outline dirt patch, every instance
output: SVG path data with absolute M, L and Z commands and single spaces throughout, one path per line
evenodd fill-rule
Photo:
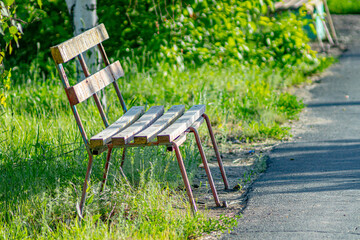
M 210 169 L 216 186 L 220 201 L 226 201 L 227 205 L 227 208 L 216 206 L 212 193 L 207 181 L 205 170 L 201 171 L 196 177 L 192 186 L 197 205 L 200 211 L 207 210 L 209 217 L 217 217 L 224 215 L 231 217 L 234 217 L 241 214 L 242 210 L 246 207 L 247 195 L 252 183 L 266 170 L 266 162 L 269 152 L 280 142 L 269 140 L 265 142 L 248 144 L 242 144 L 230 142 L 221 146 L 221 155 L 229 184 L 229 189 L 225 190 L 218 164 L 215 156 L 211 156 L 208 160 Z M 203 236 L 201 239 L 217 239 L 220 233 L 211 233 Z

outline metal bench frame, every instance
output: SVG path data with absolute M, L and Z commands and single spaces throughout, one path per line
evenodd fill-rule
M 71 107 L 74 116 L 87 150 L 89 158 L 79 206 L 80 214 L 82 218 L 88 183 L 91 173 L 94 155 L 98 155 L 107 150 L 107 155 L 101 190 L 102 191 L 106 183 L 111 155 L 113 148 L 123 148 L 121 167 L 124 163 L 126 152 L 126 148 L 133 147 L 140 147 L 164 145 L 170 150 L 174 150 L 179 166 L 192 209 L 196 213 L 197 209 L 182 157 L 179 147 L 186 139 L 186 135 L 191 132 L 194 133 L 196 141 L 214 198 L 216 206 L 221 206 L 215 186 L 200 139 L 197 129 L 202 123 L 205 120 L 211 139 L 222 176 L 223 181 L 226 189 L 229 187 L 222 161 L 215 139 L 209 119 L 205 112 L 205 105 L 195 105 L 187 112 L 183 114 L 184 105 L 173 106 L 173 109 L 181 109 L 179 116 L 160 131 L 143 143 L 139 143 L 137 140 L 133 141 L 139 131 L 133 133 L 127 138 L 124 137 L 115 139 L 115 135 L 122 133 L 131 127 L 136 123 L 141 125 L 141 115 L 144 112 L 138 107 L 133 108 L 128 111 L 116 80 L 125 75 L 118 60 L 111 65 L 103 47 L 102 42 L 109 37 L 104 25 L 101 24 L 71 39 L 51 48 L 51 52 L 54 60 Z M 100 138 L 100 147 L 99 144 L 99 134 L 89 140 L 87 136 L 77 109 L 76 105 L 93 96 L 105 127 L 105 131 L 115 130 L 116 134 L 111 135 L 111 139 Z M 125 124 L 122 128 L 110 128 L 107 118 L 99 99 L 97 92 L 101 90 L 112 83 L 121 104 L 124 114 L 117 122 L 113 123 L 115 127 L 118 122 L 126 117 L 129 112 L 136 112 L 136 117 L 130 116 L 132 121 Z M 103 60 L 105 67 L 96 73 L 91 75 L 85 62 L 82 53 L 95 46 L 98 48 Z M 74 86 L 71 86 L 64 70 L 63 64 L 77 57 L 86 78 Z M 163 115 L 163 107 L 153 107 L 142 116 L 144 116 L 152 111 L 158 115 L 150 122 L 150 126 Z M 185 130 L 175 134 L 168 129 L 175 124 L 181 124 L 182 127 L 186 126 Z M 183 122 L 185 115 L 190 118 L 184 124 Z M 140 132 L 145 131 L 149 126 L 142 128 Z M 192 115 L 192 111 L 197 114 Z M 124 142 L 119 143 L 119 139 Z

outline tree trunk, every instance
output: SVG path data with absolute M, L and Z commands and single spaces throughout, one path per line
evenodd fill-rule
M 74 37 L 90 29 L 98 24 L 98 19 L 96 11 L 96 0 L 65 0 L 68 8 L 74 31 Z M 96 72 L 99 70 L 100 60 L 99 53 L 96 47 L 84 53 L 84 57 L 85 61 L 91 74 Z M 80 70 L 79 72 L 80 66 L 78 62 L 77 66 L 78 72 L 77 77 L 79 81 L 85 77 Z M 101 99 L 103 104 L 106 110 L 106 98 L 103 92 Z

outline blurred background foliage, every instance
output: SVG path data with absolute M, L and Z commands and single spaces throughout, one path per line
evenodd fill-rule
M 331 13 L 338 14 L 359 14 L 360 12 L 360 1 L 358 0 L 328 0 L 328 3 Z
M 296 68 L 304 69 L 320 65 L 317 57 L 308 44 L 308 39 L 306 35 L 301 29 L 307 20 L 288 12 L 276 15 L 271 12 L 274 3 L 270 0 L 225 0 L 216 2 L 207 0 L 173 1 L 165 1 L 157 2 L 150 0 L 131 1 L 127 0 L 99 0 L 96 5 L 100 23 L 104 23 L 112 40 L 105 42 L 105 46 L 108 51 L 109 56 L 123 57 L 132 56 L 139 58 L 141 64 L 138 65 L 139 70 L 153 68 L 161 62 L 170 69 L 180 69 L 196 67 L 205 63 L 221 66 L 226 65 L 247 64 L 285 68 L 292 72 Z M 71 37 L 73 32 L 71 21 L 64 1 L 56 0 L 44 1 L 41 9 L 25 0 L 17 0 L 17 17 L 27 22 L 24 27 L 24 35 L 20 41 L 20 48 L 14 50 L 14 54 L 7 57 L 6 66 L 17 66 L 27 72 L 31 62 L 36 61 L 42 73 L 48 76 L 51 67 L 46 59 L 50 57 L 49 48 Z M 17 77 L 14 82 L 19 81 Z

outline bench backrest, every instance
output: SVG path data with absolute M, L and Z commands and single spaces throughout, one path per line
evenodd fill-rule
M 51 48 L 51 53 L 54 60 L 57 65 L 57 69 L 59 73 L 66 93 L 79 128 L 84 141 L 87 147 L 89 143 L 80 118 L 75 105 L 80 103 L 93 96 L 105 127 L 109 127 L 109 124 L 97 94 L 101 90 L 112 83 L 114 87 L 124 112 L 128 111 L 127 110 L 116 80 L 125 75 L 119 61 L 110 64 L 102 44 L 103 41 L 108 39 L 109 37 L 104 25 L 101 24 L 75 37 Z M 67 62 L 77 57 L 86 79 L 72 86 L 70 85 L 62 64 Z M 83 57 L 83 53 L 96 46 L 98 48 L 102 57 L 105 67 L 95 73 L 90 74 L 90 73 Z

